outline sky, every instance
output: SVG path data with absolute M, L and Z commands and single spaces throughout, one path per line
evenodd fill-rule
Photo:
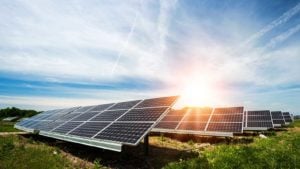
M 74 0 L 70 1 L 50 0 L 0 0 L 0 108 L 12 106 L 28 109 L 44 110 L 65 107 L 90 105 L 171 95 L 182 95 L 178 107 L 187 104 L 187 100 L 196 102 L 204 106 L 243 106 L 248 110 L 254 110 L 263 109 L 289 111 L 295 114 L 300 114 L 300 0 L 294 0 L 223 0 L 136 0 L 130 1 L 108 0 Z

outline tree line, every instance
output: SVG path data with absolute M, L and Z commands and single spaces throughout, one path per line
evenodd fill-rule
M 40 112 L 33 110 L 24 110 L 14 107 L 7 107 L 9 108 L 1 109 L 0 110 L 0 118 L 11 117 L 17 116 L 20 117 L 30 117 L 35 115 L 39 113 L 40 113 Z

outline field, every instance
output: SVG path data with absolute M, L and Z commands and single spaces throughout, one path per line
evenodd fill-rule
M 16 132 L 20 130 L 14 128 L 14 122 L 6 122 L 0 121 L 0 132 Z
M 300 121 L 297 121 L 289 127 L 287 131 L 283 131 L 272 133 L 266 138 L 252 137 L 254 136 L 240 137 L 230 141 L 221 138 L 217 139 L 203 138 L 198 139 L 199 142 L 180 138 L 172 139 L 165 136 L 150 136 L 149 156 L 143 155 L 143 145 L 136 147 L 125 147 L 124 152 L 120 153 L 74 144 L 34 135 L 12 135 L 0 136 L 0 168 L 8 169 L 13 168 L 24 169 L 28 168 L 32 169 L 47 168 L 167 168 L 169 169 L 176 168 L 256 168 L 270 169 L 277 168 L 300 168 Z

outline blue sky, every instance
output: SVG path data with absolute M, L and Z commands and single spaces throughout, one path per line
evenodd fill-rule
M 238 1 L 230 0 L 204 0 L 198 1 L 168 0 L 106 1 L 92 0 L 60 1 L 56 0 L 30 1 L 0 0 L 0 107 L 14 106 L 41 110 L 64 107 L 95 104 L 168 95 L 182 94 L 186 87 L 197 79 L 204 83 L 203 96 L 210 99 L 209 106 L 229 106 L 242 105 L 249 109 L 263 109 L 280 110 L 300 113 L 299 101 L 300 91 L 300 1 L 292 0 L 242 0 Z

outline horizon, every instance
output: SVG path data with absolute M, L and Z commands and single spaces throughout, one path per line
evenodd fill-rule
M 0 16 L 1 20 L 0 37 L 0 108 L 15 107 L 26 109 L 45 110 L 68 107 L 91 105 L 172 95 L 182 95 L 181 99 L 178 107 L 189 106 L 204 106 L 213 107 L 236 106 L 244 106 L 246 110 L 274 110 L 286 111 L 296 115 L 300 115 L 300 109 L 298 103 L 300 96 L 300 0 L 232 1 L 226 0 L 221 2 L 216 0 L 195 2 L 175 0 L 169 1 L 157 1 L 137 0 L 125 2 L 115 1 L 80 1 L 72 2 L 50 1 L 36 1 L 26 2 L 9 0 L 0 2 Z

